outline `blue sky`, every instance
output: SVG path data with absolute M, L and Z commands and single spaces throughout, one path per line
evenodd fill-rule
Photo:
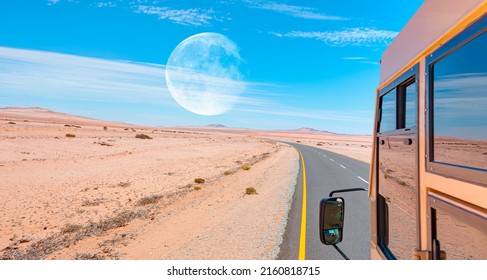
M 218 123 L 233 127 L 264 129 L 291 129 L 306 127 L 348 134 L 372 134 L 375 91 L 379 78 L 379 63 L 381 54 L 423 2 L 418 0 L 386 1 L 311 1 L 223 0 L 219 1 L 133 0 L 3 0 L 0 5 L 0 106 L 43 107 L 58 111 L 102 119 L 157 126 L 202 125 Z M 241 98 L 229 112 L 215 116 L 201 116 L 185 110 L 171 96 L 165 83 L 165 66 L 174 48 L 187 37 L 204 32 L 213 32 L 223 34 L 237 45 L 245 64 L 241 70 L 247 87 Z

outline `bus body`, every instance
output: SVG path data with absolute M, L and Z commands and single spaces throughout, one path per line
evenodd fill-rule
M 371 203 L 371 259 L 487 259 L 487 0 L 464 0 L 460 1 L 426 0 L 420 8 L 383 54 L 381 62 L 380 81 L 377 90 L 372 159 L 368 190 Z

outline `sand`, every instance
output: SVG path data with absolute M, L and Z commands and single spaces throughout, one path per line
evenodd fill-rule
M 25 109 L 0 109 L 0 172 L 2 180 L 0 187 L 0 210 L 2 214 L 0 225 L 0 258 L 7 259 L 273 259 L 277 254 L 298 170 L 298 155 L 290 146 L 243 135 L 190 132 L 131 126 L 69 116 L 37 108 Z M 247 187 L 255 187 L 257 195 L 245 195 Z M 136 134 L 145 134 L 153 139 L 138 139 Z M 205 179 L 204 183 L 194 183 L 197 178 Z M 244 165 L 250 166 L 250 170 L 243 170 Z
M 367 162 L 370 149 L 366 143 L 367 138 L 282 132 L 266 133 L 259 131 L 220 128 L 194 129 L 145 127 L 97 120 L 63 114 L 39 108 L 2 108 L 0 113 L 0 174 L 2 181 L 0 188 L 0 209 L 2 216 L 0 223 L 0 259 L 248 259 L 274 259 L 278 254 L 299 169 L 299 156 L 295 149 L 275 140 L 301 143 L 350 154 Z M 257 194 L 246 194 L 247 188 L 255 188 Z M 135 136 L 144 134 L 152 139 L 144 139 Z M 204 183 L 195 183 L 198 178 L 204 179 Z
M 231 133 L 239 135 L 246 135 L 258 138 L 272 140 L 287 143 L 295 143 L 325 150 L 344 155 L 351 158 L 370 164 L 372 157 L 372 135 L 355 135 L 339 134 L 323 131 L 319 131 L 307 128 L 303 128 L 294 130 L 281 130 L 269 131 L 233 128 L 221 127 L 216 127 L 178 127 L 177 129 L 184 131 L 195 131 L 207 133 Z

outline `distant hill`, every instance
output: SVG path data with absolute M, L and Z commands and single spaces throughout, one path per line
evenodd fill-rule
M 53 111 L 49 109 L 37 107 L 4 107 L 0 109 L 0 119 L 3 120 L 32 121 L 43 123 L 50 123 L 88 125 L 97 125 L 106 126 L 106 125 L 122 127 L 134 127 L 138 125 L 136 125 L 110 121 L 101 120 L 87 117 L 72 115 L 64 113 Z
M 121 127 L 144 127 L 138 125 L 125 123 L 101 120 L 87 117 L 72 115 L 38 107 L 4 107 L 0 109 L 0 120 L 9 120 L 26 121 L 31 120 L 44 123 L 78 124 L 93 125 L 107 125 Z M 258 134 L 273 133 L 313 135 L 343 135 L 327 131 L 307 127 L 291 130 L 258 130 L 243 128 L 233 128 L 220 124 L 209 124 L 205 126 L 201 126 L 173 127 L 177 129 L 197 130 L 206 131 L 214 129 L 214 131 L 224 131 L 242 133 L 248 133 L 250 132 Z
M 292 130 L 275 130 L 272 132 L 285 133 L 289 133 L 308 134 L 319 134 L 334 135 L 338 135 L 337 133 L 329 132 L 330 131 L 319 130 L 307 127 L 303 127 L 298 129 Z
M 227 126 L 220 124 L 210 124 L 208 125 L 207 126 L 207 127 L 218 128 L 227 128 Z

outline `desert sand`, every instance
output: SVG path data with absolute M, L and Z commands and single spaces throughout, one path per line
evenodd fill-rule
M 367 155 L 367 148 L 360 138 L 355 142 L 346 139 L 303 134 L 273 133 L 215 128 L 207 130 L 146 127 L 90 119 L 63 114 L 39 108 L 2 108 L 0 113 L 0 174 L 2 181 L 0 188 L 0 209 L 2 216 L 0 223 L 0 259 L 274 259 L 278 253 L 299 169 L 299 154 L 290 146 L 268 138 L 305 143 L 337 151 L 353 147 Z
M 338 134 L 327 132 L 316 131 L 308 128 L 300 128 L 302 129 L 287 131 L 256 131 L 251 134 L 255 137 L 274 139 L 280 141 L 297 143 L 322 149 L 347 156 L 366 163 L 370 163 L 372 155 L 372 136 L 362 135 L 354 135 Z
M 334 152 L 370 164 L 372 153 L 372 135 L 357 135 L 339 134 L 323 131 L 319 131 L 308 128 L 302 128 L 294 130 L 282 130 L 268 131 L 231 128 L 217 127 L 179 127 L 178 130 L 189 131 L 196 131 L 210 133 L 224 132 L 250 136 L 263 139 L 268 139 L 281 142 L 290 143 L 296 143 Z

